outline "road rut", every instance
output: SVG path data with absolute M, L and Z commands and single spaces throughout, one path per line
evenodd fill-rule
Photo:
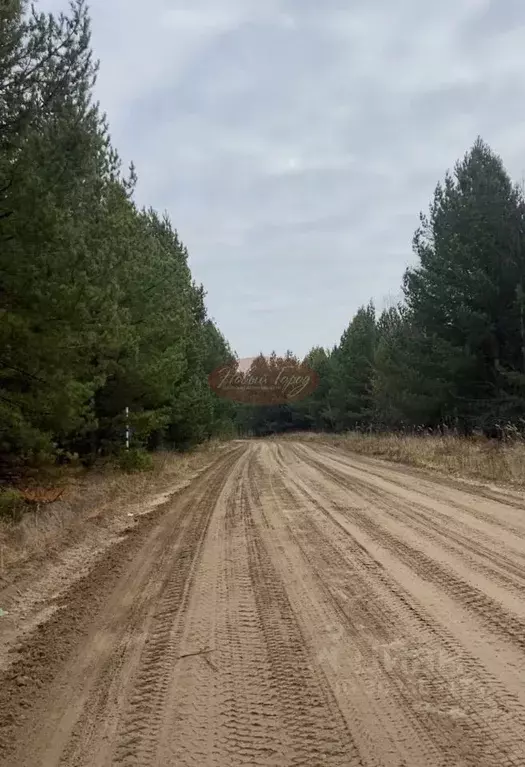
M 52 618 L 33 632 L 0 675 L 0 764 L 21 767 L 165 767 L 300 767 L 525 767 L 525 498 L 348 454 L 322 444 L 282 441 L 237 442 L 186 488 L 148 516 L 99 559 L 91 571 L 68 591 Z

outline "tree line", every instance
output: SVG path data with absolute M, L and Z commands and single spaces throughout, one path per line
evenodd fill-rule
M 359 308 L 333 349 L 313 348 L 303 361 L 317 373 L 319 385 L 307 399 L 272 404 L 235 404 L 216 395 L 207 378 L 217 366 L 236 360 L 230 346 L 206 312 L 204 288 L 193 280 L 186 249 L 169 218 L 152 209 L 138 208 L 133 198 L 137 177 L 133 165 L 125 171 L 110 138 L 107 120 L 92 96 L 98 68 L 91 50 L 89 15 L 84 0 L 72 0 L 68 14 L 44 14 L 27 8 L 24 0 L 9 0 L 0 11 L 0 465 L 43 458 L 66 459 L 76 454 L 89 464 L 96 456 L 117 453 L 124 443 L 126 406 L 134 446 L 183 448 L 215 435 L 276 433 L 304 429 L 338 432 L 347 430 L 454 429 L 464 434 L 496 434 L 509 425 L 520 430 L 525 422 L 525 200 L 522 188 L 511 180 L 500 159 L 480 138 L 437 186 L 428 213 L 422 216 L 412 244 L 417 258 L 402 279 L 403 300 L 378 314 L 372 303 Z M 288 351 L 284 362 L 300 362 Z
M 69 11 L 58 15 L 39 13 L 18 0 L 11 0 L 0 8 L 0 460 L 4 463 L 78 455 L 86 459 L 118 451 L 124 440 L 125 408 L 129 407 L 133 443 L 151 448 L 163 444 L 180 448 L 232 429 L 232 406 L 215 396 L 208 385 L 208 373 L 223 360 L 233 356 L 229 346 L 206 312 L 204 288 L 193 281 L 186 249 L 167 216 L 150 209 L 139 209 L 132 198 L 137 179 L 133 165 L 123 173 L 121 160 L 111 142 L 106 118 L 93 98 L 98 65 L 93 58 L 90 39 L 90 20 L 84 0 L 72 0 Z
M 525 200 L 522 186 L 513 183 L 501 160 L 480 137 L 437 186 L 427 214 L 422 214 L 412 243 L 417 262 L 405 271 L 402 286 L 402 301 L 378 314 L 372 303 L 359 308 L 333 349 L 313 348 L 305 360 L 318 373 L 320 385 L 310 398 L 268 410 L 258 409 L 244 415 L 243 427 L 248 433 L 265 434 L 296 429 L 311 429 L 335 432 L 350 430 L 450 430 L 465 435 L 480 433 L 493 437 L 522 430 L 525 423 Z

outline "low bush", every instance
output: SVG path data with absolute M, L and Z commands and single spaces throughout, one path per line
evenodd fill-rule
M 21 517 L 26 506 L 24 499 L 21 493 L 14 489 L 9 488 L 7 489 L 0 490 L 0 519 L 17 521 Z
M 119 457 L 119 466 L 121 470 L 127 473 L 146 471 L 151 471 L 154 467 L 154 463 L 152 455 L 144 450 L 139 448 L 132 448 L 122 452 Z

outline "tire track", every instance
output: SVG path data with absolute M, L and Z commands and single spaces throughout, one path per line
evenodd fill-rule
M 221 649 L 218 660 L 222 673 L 219 697 L 221 735 L 215 749 L 216 764 L 256 765 L 279 763 L 280 753 L 289 753 L 290 739 L 282 725 L 278 707 L 281 691 L 274 683 L 271 666 L 257 605 L 249 559 L 249 552 L 251 532 L 245 507 L 245 485 L 251 461 L 246 466 L 225 513 L 222 540 L 223 549 L 219 586 L 219 600 L 222 610 L 217 637 Z
M 381 565 L 334 519 L 330 501 L 325 505 L 294 476 L 279 490 L 289 497 L 295 494 L 296 504 L 309 505 L 310 513 L 302 516 L 301 522 L 294 516 L 294 535 L 305 540 L 302 545 L 304 554 L 323 581 L 328 582 L 332 597 L 348 617 L 348 634 L 365 646 L 360 648 L 364 658 L 376 655 L 378 647 L 384 649 L 376 659 L 376 672 L 387 677 L 386 684 L 390 695 L 401 694 L 402 704 L 418 716 L 440 751 L 455 751 L 462 764 L 483 765 L 498 765 L 506 762 L 502 760 L 520 753 L 520 743 L 515 733 L 525 730 L 525 710 L 519 701 L 481 667 L 451 636 L 434 624 L 422 606 L 415 603 L 410 594 L 399 587 Z M 373 629 L 379 615 L 390 632 L 389 638 L 383 631 L 374 635 Z M 407 654 L 399 635 L 401 627 L 411 638 Z M 497 757 L 488 756 L 496 735 L 500 737 Z M 356 626 L 366 626 L 366 633 L 356 632 Z M 342 573 L 347 574 L 346 585 L 341 582 Z M 401 654 L 396 658 L 396 645 Z
M 382 646 L 389 646 L 397 631 L 393 623 L 381 619 L 382 603 L 376 604 L 370 590 L 370 580 L 361 578 L 359 569 L 348 570 L 348 562 L 334 564 L 333 552 L 326 556 L 325 535 L 316 530 L 311 534 L 302 523 L 309 518 L 312 508 L 278 479 L 279 471 L 274 479 L 267 457 L 263 468 L 254 477 L 254 494 L 258 497 L 260 489 L 269 484 L 272 501 L 271 508 L 276 509 L 284 505 L 293 521 L 289 523 L 285 520 L 286 535 L 280 521 L 275 525 L 275 514 L 270 518 L 265 510 L 270 505 L 259 500 L 264 525 L 270 540 L 279 532 L 282 542 L 279 547 L 287 561 L 285 582 L 290 583 L 293 574 L 300 573 L 310 584 L 294 588 L 294 611 L 302 619 L 304 631 L 308 633 L 312 626 L 317 627 L 309 639 L 313 654 L 327 678 L 354 741 L 362 754 L 363 764 L 401 766 L 409 763 L 424 767 L 438 767 L 448 765 L 416 718 L 403 704 L 402 697 L 379 675 L 378 652 Z M 366 570 L 381 566 L 369 558 Z M 353 553 L 361 554 L 359 545 L 356 541 Z M 325 570 L 328 563 L 335 569 Z M 329 577 L 333 573 L 336 583 Z
M 349 767 L 362 765 L 360 754 L 326 679 L 315 669 L 315 658 L 302 631 L 284 583 L 259 532 L 255 517 L 261 513 L 255 479 L 253 463 L 248 488 L 244 488 L 241 503 L 242 513 L 249 532 L 248 543 L 250 573 L 261 627 L 264 637 L 271 669 L 271 677 L 280 694 L 277 703 L 286 730 L 291 736 L 293 757 L 286 763 L 292 765 L 342 765 Z
M 403 490 L 414 491 L 415 479 L 420 480 L 419 493 L 441 504 L 445 503 L 448 507 L 504 532 L 510 532 L 518 539 L 525 539 L 525 514 L 516 515 L 516 512 L 525 512 L 525 499 L 518 499 L 508 491 L 504 493 L 497 493 L 484 486 L 472 486 L 451 477 L 446 479 L 436 474 L 430 482 L 426 474 L 415 472 L 411 474 L 394 465 L 388 467 L 377 465 L 362 457 L 352 455 L 351 460 L 356 464 L 353 468 L 366 473 L 375 479 L 385 480 Z M 512 511 L 512 516 L 520 525 L 514 524 L 508 519 L 500 519 L 493 513 L 485 512 L 473 505 L 479 503 L 486 500 L 497 506 L 507 507 L 507 511 Z M 344 456 L 334 449 L 329 451 L 330 460 L 349 470 L 349 456 Z M 463 500 L 465 496 L 471 499 L 469 504 Z M 318 454 L 323 455 L 324 451 Z
M 229 607 L 222 590 L 222 574 L 226 563 L 224 546 L 231 540 L 224 532 L 225 517 L 235 500 L 250 451 L 246 451 L 230 473 L 216 500 L 212 517 L 209 524 L 184 621 L 178 662 L 172 667 L 168 682 L 169 692 L 166 696 L 157 758 L 160 764 L 175 764 L 187 767 L 220 764 L 220 755 L 217 746 L 221 729 L 219 722 L 222 716 L 221 693 L 225 686 L 224 672 L 230 669 L 231 659 L 225 657 L 225 644 L 221 627 L 225 610 Z
M 494 545 L 494 539 L 475 531 L 447 515 L 416 502 L 408 502 L 396 495 L 395 499 L 384 490 L 376 487 L 369 481 L 334 470 L 311 458 L 305 458 L 306 463 L 330 478 L 333 482 L 367 503 L 371 502 L 389 517 L 407 526 L 426 539 L 435 541 L 437 545 L 450 552 L 468 565 L 472 569 L 513 591 L 522 599 L 525 595 L 525 552 L 500 553 Z M 343 503 L 339 509 L 351 517 L 352 513 Z M 452 529 L 459 526 L 459 531 Z
M 349 514 L 352 520 L 374 540 L 389 550 L 422 578 L 436 584 L 470 612 L 474 612 L 476 616 L 492 630 L 525 651 L 525 621 L 479 589 L 463 580 L 450 568 L 411 546 L 399 537 L 395 535 L 365 512 L 354 509 Z M 311 465 L 347 489 L 351 486 L 351 480 L 330 469 L 324 469 L 322 464 L 314 460 Z M 370 493 L 375 495 L 374 502 L 381 505 L 388 511 L 389 505 L 384 503 L 383 498 L 379 492 L 372 489 Z
M 128 695 L 122 723 L 119 728 L 114 759 L 115 763 L 126 767 L 133 765 L 148 765 L 154 763 L 162 721 L 162 713 L 168 691 L 168 684 L 171 669 L 177 661 L 185 616 L 194 582 L 195 574 L 217 496 L 228 479 L 229 472 L 239 456 L 235 455 L 217 469 L 196 506 L 192 506 L 190 520 L 179 542 L 176 557 L 172 557 L 172 564 L 166 575 L 151 622 L 148 635 L 132 687 Z
M 60 636 L 60 619 L 68 636 L 78 633 L 63 659 L 54 657 L 46 682 L 12 750 L 0 754 L 0 767 L 162 767 L 513 767 L 525 767 L 525 615 L 512 609 L 525 590 L 525 552 L 517 508 L 508 520 L 501 502 L 490 509 L 486 495 L 480 518 L 461 492 L 443 491 L 426 476 L 420 490 L 414 474 L 352 460 L 316 444 L 256 440 L 239 442 L 175 499 L 141 522 L 67 597 L 60 613 L 24 651 L 25 669 Z M 0 704 L 10 699 L 0 686 Z M 7 680 L 11 696 L 17 680 Z

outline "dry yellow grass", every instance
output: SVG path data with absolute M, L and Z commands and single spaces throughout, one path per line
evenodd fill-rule
M 512 444 L 498 443 L 482 438 L 463 438 L 452 436 L 420 436 L 369 434 L 351 432 L 343 435 L 301 434 L 288 435 L 295 439 L 318 440 L 358 454 L 385 459 L 391 461 L 422 468 L 429 468 L 462 477 L 514 485 L 518 487 L 525 487 L 525 444 L 519 442 Z
M 58 481 L 66 486 L 59 500 L 53 503 L 32 503 L 32 511 L 28 511 L 17 524 L 0 519 L 0 580 L 4 579 L 9 569 L 40 556 L 59 552 L 62 546 L 73 540 L 82 539 L 90 524 L 99 525 L 99 520 L 103 519 L 102 525 L 111 525 L 111 518 L 127 515 L 129 507 L 136 506 L 146 499 L 181 484 L 211 462 L 217 453 L 225 447 L 225 443 L 213 440 L 190 452 L 182 454 L 168 452 L 154 454 L 154 471 L 126 474 L 112 467 L 84 472 L 64 472 Z

